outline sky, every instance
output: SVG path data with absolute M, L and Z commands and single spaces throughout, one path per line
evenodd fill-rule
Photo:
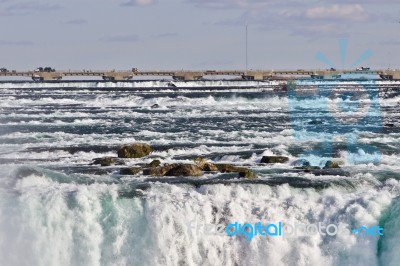
M 20 70 L 31 70 L 41 66 L 50 66 L 60 70 L 79 69 L 103 70 L 110 69 L 123 70 L 135 67 L 141 70 L 212 70 L 216 69 L 231 70 L 246 69 L 246 24 L 248 29 L 248 69 L 323 69 L 329 67 L 315 56 L 322 53 L 338 68 L 351 67 L 365 51 L 372 51 L 372 56 L 359 64 L 376 69 L 400 68 L 400 0 L 336 0 L 332 1 L 296 0 L 116 0 L 35 0 L 0 0 L 0 31 L 1 67 Z M 348 40 L 346 58 L 342 61 L 339 44 L 342 39 Z

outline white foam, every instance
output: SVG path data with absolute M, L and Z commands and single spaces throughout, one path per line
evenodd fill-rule
M 153 265 L 178 264 L 183 258 L 188 265 L 244 264 L 250 260 L 257 264 L 268 261 L 270 265 L 289 264 L 318 264 L 334 265 L 353 264 L 361 261 L 365 264 L 377 263 L 379 259 L 376 255 L 377 237 L 367 239 L 359 238 L 346 231 L 336 237 L 316 236 L 293 238 L 256 237 L 250 243 L 242 238 L 206 234 L 203 227 L 189 229 L 188 224 L 227 224 L 237 221 L 241 223 L 271 222 L 300 223 L 331 223 L 354 226 L 365 225 L 369 226 L 378 224 L 380 218 L 400 190 L 399 181 L 390 179 L 378 190 L 375 185 L 363 185 L 351 190 L 335 187 L 323 190 L 305 189 L 300 190 L 284 185 L 276 187 L 261 185 L 220 185 L 206 186 L 196 189 L 190 186 L 158 185 L 147 191 L 145 200 L 134 198 L 121 199 L 117 197 L 117 186 L 101 184 L 86 185 L 64 184 L 46 176 L 33 174 L 15 182 L 16 194 L 5 194 L 0 190 L 0 254 L 4 263 L 20 264 L 28 262 L 38 264 L 76 264 L 94 265 L 114 263 L 130 264 L 144 261 Z M 383 262 L 395 262 L 397 255 L 389 251 L 384 253 Z M 388 245 L 397 245 L 398 235 L 392 235 Z M 10 254 L 20 254 L 23 249 L 25 255 L 16 257 Z M 272 151 L 265 151 L 263 155 L 273 155 Z

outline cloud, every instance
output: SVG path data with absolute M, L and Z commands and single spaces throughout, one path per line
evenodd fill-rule
M 100 41 L 109 42 L 119 42 L 124 43 L 135 42 L 139 41 L 139 37 L 137 35 L 131 34 L 133 35 L 120 35 L 112 36 L 100 39 L 102 40 Z
M 74 19 L 64 22 L 67 24 L 79 25 L 86 24 L 87 22 L 87 20 L 83 19 Z
M 361 5 L 357 4 L 345 4 L 341 5 L 335 4 L 327 7 L 317 7 L 306 10 L 304 14 L 304 18 L 315 20 L 338 20 L 357 21 L 361 22 L 368 19 L 368 15 Z
M 122 4 L 124 6 L 146 6 L 154 4 L 157 1 L 155 0 L 129 0 L 129 1 Z
M 292 35 L 297 35 L 311 37 L 321 37 L 325 36 L 341 38 L 346 37 L 349 35 L 346 31 L 346 26 L 342 25 L 338 25 L 334 23 L 325 23 L 323 24 L 318 24 L 312 25 L 314 24 L 304 25 L 298 25 L 295 30 L 292 31 Z
M 391 40 L 384 41 L 380 42 L 380 44 L 390 46 L 399 46 L 400 44 L 400 40 L 391 39 Z
M 27 15 L 35 13 L 52 11 L 61 9 L 61 6 L 57 4 L 44 3 L 30 2 L 24 2 L 22 3 L 12 4 L 5 9 L 7 15 Z
M 22 40 L 18 41 L 4 40 L 0 40 L 0 46 L 26 46 L 33 45 L 34 43 L 30 41 Z
M 276 0 L 186 0 L 186 2 L 194 4 L 197 6 L 205 8 L 220 9 L 231 9 L 240 8 L 244 9 L 253 8 L 262 8 L 274 3 L 279 3 L 282 1 Z
M 265 8 L 246 9 L 240 16 L 227 19 L 215 22 L 216 25 L 242 27 L 247 24 L 254 28 L 257 28 L 263 31 L 272 31 L 279 30 L 288 31 L 293 35 L 302 35 L 308 37 L 337 36 L 347 36 L 353 26 L 357 23 L 365 23 L 375 18 L 373 14 L 369 14 L 361 5 L 355 4 L 336 4 L 325 6 L 319 6 L 301 3 L 295 1 L 291 4 L 286 6 L 281 3 L 275 3 Z
M 167 38 L 179 36 L 178 35 L 177 33 L 163 33 L 161 34 L 155 35 L 156 38 Z

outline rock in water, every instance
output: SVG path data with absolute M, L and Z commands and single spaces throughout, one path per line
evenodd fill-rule
M 215 165 L 219 171 L 223 173 L 227 173 L 238 172 L 237 169 L 237 167 L 231 164 L 217 164 Z
M 150 107 L 152 108 L 157 108 L 161 107 L 157 104 L 155 104 Z
M 203 173 L 201 169 L 198 166 L 190 164 L 180 164 L 168 171 L 166 175 L 169 176 L 199 176 L 203 175 Z
M 220 172 L 225 173 L 235 173 L 235 172 L 239 173 L 239 177 L 243 178 L 254 179 L 252 178 L 257 178 L 257 176 L 254 172 L 249 169 L 243 167 L 239 167 L 229 164 L 216 164 L 215 166 L 217 167 Z
M 140 158 L 144 157 L 148 155 L 153 151 L 152 147 L 147 144 L 143 143 L 134 143 L 136 144 L 122 146 L 118 151 L 118 157 L 121 158 Z
M 159 160 L 153 160 L 153 161 L 149 163 L 147 167 L 151 168 L 158 167 L 161 165 L 161 161 Z
M 324 169 L 336 169 L 341 167 L 339 165 L 338 162 L 331 161 L 327 161 L 325 165 Z
M 137 167 L 129 167 L 131 168 L 126 168 L 120 169 L 120 174 L 123 175 L 135 175 L 141 172 L 142 170 L 141 168 Z
M 384 127 L 391 127 L 391 128 L 395 127 L 395 124 L 391 123 L 386 123 L 388 124 L 384 124 Z
M 309 161 L 308 161 L 304 159 L 300 159 L 295 161 L 290 165 L 295 166 L 294 169 L 301 170 L 305 170 L 305 172 L 311 172 L 311 170 L 321 169 L 320 168 L 319 166 L 312 166 Z
M 257 178 L 257 175 L 252 171 L 248 169 L 244 168 L 239 168 L 239 177 L 249 179 L 253 179 Z
M 207 159 L 203 157 L 197 157 L 193 160 L 195 164 L 196 165 L 201 168 L 207 163 Z
M 209 172 L 214 172 L 218 171 L 218 170 L 217 166 L 212 163 L 206 162 L 208 163 L 205 163 L 201 169 L 202 171 Z
M 143 170 L 143 174 L 145 175 L 158 176 L 165 176 L 169 170 L 170 171 L 173 168 L 177 166 L 177 164 L 170 164 L 172 165 L 167 165 L 163 166 L 148 168 Z
M 315 119 L 317 120 L 313 120 L 309 122 L 308 123 L 308 124 L 313 125 L 317 125 L 324 124 L 322 123 L 324 122 L 319 119 Z
M 208 162 L 206 158 L 202 157 L 198 157 L 194 159 L 194 163 L 203 171 L 208 172 L 218 171 L 218 170 L 217 166 L 212 163 Z
M 261 163 L 267 163 L 271 164 L 280 163 L 285 163 L 289 161 L 289 158 L 284 156 L 263 156 L 261 160 Z
M 124 165 L 125 163 L 124 161 L 116 157 L 106 157 L 102 158 L 97 158 L 93 159 L 92 165 L 110 166 L 113 165 Z

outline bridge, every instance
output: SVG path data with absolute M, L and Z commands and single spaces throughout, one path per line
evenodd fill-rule
M 73 71 L 69 70 L 65 71 L 17 71 L 15 70 L 9 71 L 3 68 L 0 73 L 0 77 L 29 77 L 36 81 L 45 81 L 60 80 L 64 77 L 93 77 L 109 81 L 120 81 L 129 80 L 135 77 L 154 77 L 158 76 L 162 77 L 171 78 L 175 80 L 189 81 L 200 80 L 209 76 L 226 76 L 237 77 L 246 80 L 253 80 L 257 81 L 278 79 L 289 76 L 290 78 L 303 77 L 310 77 L 314 79 L 339 79 L 343 74 L 372 75 L 376 75 L 385 80 L 400 80 L 400 70 L 313 70 L 306 70 L 302 69 L 294 70 L 251 70 L 247 71 L 233 70 L 216 70 L 194 71 L 186 71 L 182 70 L 174 71 L 140 71 L 135 68 L 131 70 L 115 70 L 103 71 L 81 70 Z

